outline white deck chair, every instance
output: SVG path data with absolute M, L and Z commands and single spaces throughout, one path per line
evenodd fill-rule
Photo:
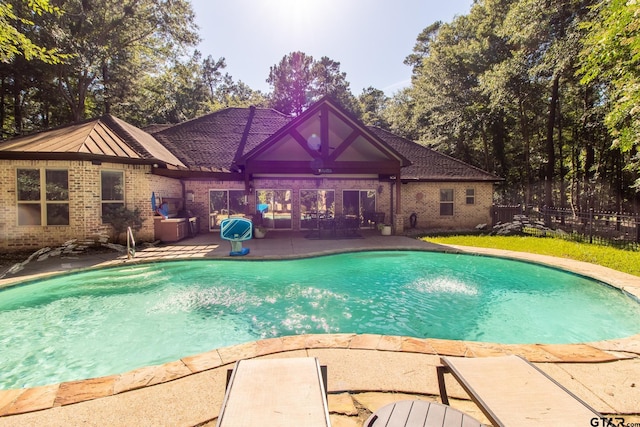
M 442 403 L 449 405 L 444 377 L 444 373 L 451 373 L 491 422 L 497 426 L 515 426 L 519 427 L 536 426 L 586 426 L 593 425 L 591 420 L 602 418 L 600 414 L 556 381 L 535 366 L 519 356 L 508 356 L 468 358 L 460 357 L 441 357 L 442 366 L 436 367 Z
M 316 358 L 305 357 L 302 358 L 254 359 L 238 361 L 230 376 L 221 410 L 217 422 L 217 427 L 245 427 L 258 426 L 281 427 L 287 426 L 330 427 L 326 390 L 326 375 Z

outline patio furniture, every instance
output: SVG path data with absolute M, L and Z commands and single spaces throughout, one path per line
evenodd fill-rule
M 285 426 L 330 427 L 326 391 L 326 376 L 317 359 L 310 357 L 297 358 L 255 359 L 238 361 L 230 376 L 223 403 L 217 422 L 217 427 L 232 427 L 265 426 L 274 427 Z
M 567 425 L 586 426 L 591 425 L 592 420 L 601 418 L 600 414 L 560 384 L 534 365 L 519 356 L 507 356 L 470 358 L 458 357 L 441 357 L 442 366 L 436 367 L 442 403 L 449 404 L 444 377 L 444 373 L 451 373 L 487 417 L 495 426 L 516 426 L 521 427 L 551 425 Z
M 385 214 L 384 212 L 364 211 L 363 214 L 363 220 L 364 224 L 368 224 L 372 228 L 376 228 L 380 224 L 384 224 Z
M 433 402 L 418 400 L 403 400 L 384 406 L 373 413 L 364 423 L 362 427 L 442 427 L 446 426 L 467 427 L 483 427 L 482 423 L 470 416 L 462 412 L 448 406 Z

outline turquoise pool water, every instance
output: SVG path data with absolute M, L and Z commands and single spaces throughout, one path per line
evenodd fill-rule
M 125 372 L 143 366 L 158 364 L 225 346 L 264 338 L 307 333 L 367 333 L 508 343 L 572 343 L 624 337 L 640 333 L 640 304 L 621 292 L 593 280 L 546 267 L 498 258 L 425 252 L 379 251 L 353 253 L 287 261 L 252 261 L 208 260 L 164 262 L 81 272 L 0 290 L 0 388 L 20 388 Z

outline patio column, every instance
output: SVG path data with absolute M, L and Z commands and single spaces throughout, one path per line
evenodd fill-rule
M 404 219 L 402 215 L 402 186 L 400 172 L 399 170 L 396 174 L 395 184 L 396 192 L 396 196 L 394 213 L 393 220 L 393 226 L 394 234 L 398 235 L 403 233 L 404 227 Z

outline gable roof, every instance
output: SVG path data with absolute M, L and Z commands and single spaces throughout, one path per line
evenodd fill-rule
M 163 163 L 180 167 L 184 167 L 183 163 L 149 134 L 136 127 L 110 115 L 106 115 L 100 118 L 88 121 L 9 140 L 0 144 L 0 158 L 55 159 L 71 160 L 76 159 L 96 159 L 110 161 L 140 163 Z
M 192 170 L 196 170 L 216 172 L 237 172 L 235 164 L 236 159 L 262 142 L 292 119 L 272 109 L 252 108 L 229 108 L 205 115 L 152 133 L 154 137 L 174 153 Z
M 311 173 L 318 174 L 325 173 L 352 174 L 357 173 L 394 175 L 399 173 L 401 167 L 412 163 L 384 141 L 369 131 L 365 125 L 329 98 L 325 97 L 285 125 L 259 145 L 237 160 L 237 164 L 244 165 L 248 173 Z
M 457 181 L 463 182 L 478 181 L 498 182 L 504 179 L 462 161 L 436 151 L 377 127 L 369 127 L 369 129 L 394 148 L 412 161 L 411 165 L 402 169 L 401 177 L 402 181 L 444 181 L 448 182 Z
M 256 108 L 227 108 L 180 124 L 148 127 L 148 132 L 110 115 L 80 123 L 0 142 L 0 159 L 98 160 L 127 163 L 161 164 L 154 172 L 175 177 L 227 177 L 233 179 L 243 179 L 241 166 L 249 167 L 249 173 L 312 173 L 324 171 L 343 174 L 374 173 L 391 175 L 400 172 L 402 181 L 477 181 L 496 182 L 504 180 L 493 174 L 382 129 L 366 126 L 328 98 L 324 98 L 294 119 L 272 109 Z M 269 170 L 264 168 L 265 160 L 271 163 Z

